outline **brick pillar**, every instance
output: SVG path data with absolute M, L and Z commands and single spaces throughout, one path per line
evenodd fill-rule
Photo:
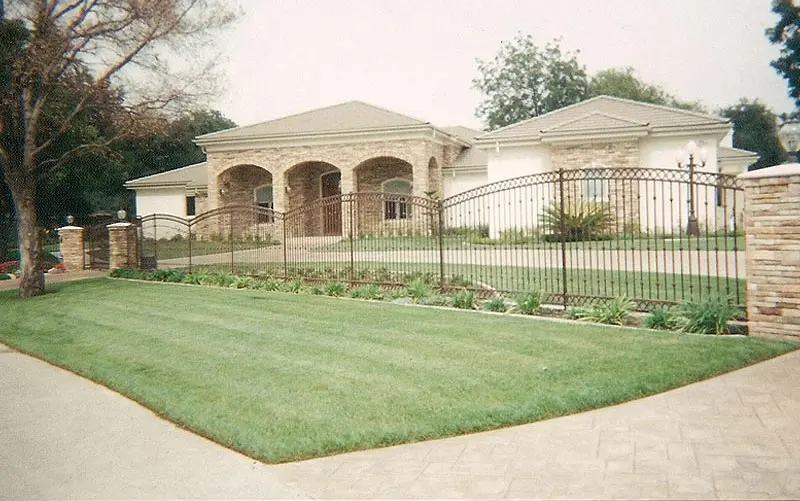
M 745 250 L 747 277 L 747 305 L 749 333 L 756 336 L 800 339 L 800 164 L 787 164 L 745 173 L 739 176 L 744 186 L 745 198 L 744 224 L 746 241 Z
M 70 272 L 83 270 L 85 266 L 84 231 L 84 228 L 76 226 L 65 226 L 58 229 L 60 237 L 60 251 L 65 269 Z
M 121 222 L 108 225 L 109 235 L 109 269 L 126 268 L 138 268 L 138 252 L 135 226 L 130 223 L 125 223 Z

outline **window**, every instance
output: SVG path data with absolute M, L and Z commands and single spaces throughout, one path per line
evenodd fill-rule
M 254 196 L 256 205 L 263 208 L 273 210 L 274 206 L 273 189 L 272 185 L 264 185 L 255 189 Z M 267 214 L 259 213 L 258 220 L 259 223 L 269 223 L 274 221 L 274 217 L 272 213 Z
M 398 199 L 384 201 L 384 220 L 394 220 L 409 219 L 411 216 L 408 203 L 398 196 Z M 388 194 L 407 195 L 411 195 L 412 191 L 412 185 L 409 181 L 401 179 L 394 179 L 386 181 L 382 185 L 382 192 Z
M 589 169 L 585 171 L 585 177 L 583 184 L 582 196 L 584 201 L 608 201 L 609 195 L 609 182 L 603 169 Z
M 196 196 L 185 196 L 185 206 L 186 216 L 196 216 Z

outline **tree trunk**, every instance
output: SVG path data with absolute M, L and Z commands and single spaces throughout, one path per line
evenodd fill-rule
M 19 288 L 19 297 L 26 298 L 40 295 L 45 292 L 45 280 L 41 265 L 42 261 L 42 251 L 37 218 L 36 203 L 36 182 L 21 182 L 20 186 L 12 187 L 15 202 L 18 233 L 21 278 Z

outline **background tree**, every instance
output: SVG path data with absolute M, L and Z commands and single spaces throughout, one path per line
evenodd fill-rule
M 680 100 L 657 85 L 646 83 L 639 78 L 632 66 L 622 68 L 614 68 L 603 70 L 594 75 L 589 83 L 587 97 L 593 97 L 601 95 L 606 95 L 643 102 L 702 112 L 706 110 L 699 103 Z
M 476 116 L 482 120 L 490 130 L 518 122 L 580 101 L 585 97 L 588 85 L 588 78 L 584 67 L 579 64 L 575 54 L 562 51 L 557 39 L 541 48 L 535 45 L 531 36 L 519 34 L 512 41 L 503 41 L 497 54 L 491 61 L 478 60 L 478 77 L 473 80 L 473 87 L 481 92 L 483 99 L 476 110 Z
M 213 90 L 210 84 L 217 80 L 212 65 L 216 58 L 203 49 L 213 46 L 213 35 L 236 18 L 224 0 L 34 0 L 10 3 L 7 10 L 4 0 L 0 0 L 0 24 L 3 28 L 0 61 L 3 65 L 0 77 L 5 79 L 0 89 L 0 170 L 13 198 L 21 263 L 20 296 L 29 297 L 44 293 L 44 277 L 38 266 L 41 259 L 41 247 L 38 236 L 37 197 L 38 178 L 50 175 L 79 154 L 107 146 L 114 138 L 98 137 L 96 141 L 86 142 L 55 156 L 58 145 L 91 103 L 102 102 L 105 96 L 116 96 L 118 100 L 110 113 L 118 136 L 133 135 L 151 127 L 163 126 L 163 117 Z M 59 119 L 49 124 L 44 122 L 47 104 L 60 92 L 74 92 L 78 99 Z
M 771 66 L 788 82 L 789 90 L 789 96 L 793 98 L 797 107 L 800 107 L 800 7 L 796 6 L 794 0 L 772 0 L 772 12 L 778 15 L 779 19 L 775 26 L 766 31 L 767 37 L 772 44 L 780 45 L 780 56 L 775 60 L 771 62 Z
M 757 163 L 750 167 L 750 171 L 779 164 L 783 162 L 785 155 L 778 140 L 776 131 L 777 117 L 773 111 L 757 100 L 750 101 L 743 98 L 736 104 L 718 111 L 720 115 L 731 120 L 734 128 L 733 146 L 758 153 L 760 157 Z

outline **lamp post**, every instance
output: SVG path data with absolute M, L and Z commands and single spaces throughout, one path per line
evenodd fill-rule
M 781 145 L 787 153 L 787 163 L 797 163 L 797 153 L 800 148 L 800 120 L 792 119 L 784 122 L 780 127 L 778 133 L 778 138 Z
M 689 191 L 687 203 L 689 212 L 686 230 L 687 235 L 692 236 L 699 236 L 699 224 L 697 218 L 695 207 L 695 169 L 705 167 L 707 158 L 707 150 L 704 148 L 699 148 L 695 141 L 689 141 L 685 147 L 680 149 L 676 154 L 676 161 L 679 168 L 687 168 L 689 173 Z M 695 159 L 700 160 L 699 164 L 695 163 Z M 688 163 L 686 160 L 688 155 Z

